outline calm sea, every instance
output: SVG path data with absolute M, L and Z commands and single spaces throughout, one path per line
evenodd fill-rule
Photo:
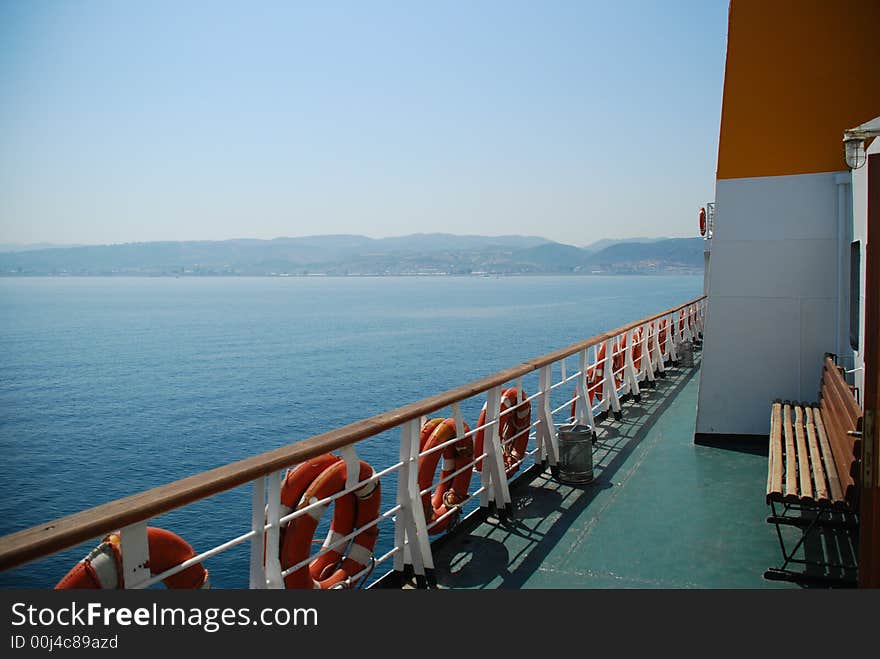
M 3 477 L 0 481 L 0 534 L 9 533 L 320 433 L 467 382 L 695 297 L 702 290 L 702 276 L 663 277 L 345 278 L 0 278 L 0 453 L 3 457 Z M 250 488 L 240 488 L 161 517 L 155 522 L 182 535 L 200 551 L 250 529 Z M 0 575 L 1 587 L 50 588 L 94 543 L 90 543 Z M 247 546 L 242 546 L 208 561 L 214 587 L 247 587 Z M 378 470 L 397 461 L 397 435 L 384 435 L 357 446 L 360 454 Z M 389 548 L 394 528 L 383 525 L 379 548 Z M 480 400 L 463 408 L 467 422 L 475 423 Z M 383 510 L 389 507 L 394 490 L 386 484 Z

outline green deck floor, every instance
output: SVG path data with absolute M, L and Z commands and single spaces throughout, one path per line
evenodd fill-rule
M 560 484 L 546 471 L 512 489 L 514 518 L 505 522 L 492 515 L 468 532 L 453 535 L 434 551 L 438 585 L 443 588 L 797 588 L 791 583 L 764 580 L 763 570 L 780 562 L 780 552 L 774 528 L 764 520 L 770 511 L 764 501 L 768 458 L 751 452 L 694 445 L 693 441 L 699 377 L 699 357 L 693 369 L 672 368 L 655 389 L 643 390 L 641 402 L 630 401 L 624 405 L 622 420 L 607 419 L 598 426 L 599 438 L 594 449 L 595 481 L 582 487 Z

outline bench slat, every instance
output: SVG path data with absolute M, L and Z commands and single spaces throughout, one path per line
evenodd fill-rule
M 800 498 L 813 499 L 813 491 L 809 460 L 809 455 L 807 449 L 804 428 L 804 413 L 801 405 L 794 405 L 794 425 L 797 455 L 798 470 L 799 492 Z
M 841 485 L 844 491 L 854 483 L 853 472 L 856 465 L 853 457 L 851 440 L 846 434 L 845 427 L 839 420 L 837 410 L 829 403 L 827 398 L 822 398 L 820 405 L 827 438 L 832 451 Z
M 814 418 L 813 408 L 806 405 L 804 410 L 805 416 L 807 441 L 809 448 L 810 460 L 814 477 L 816 489 L 815 498 L 821 504 L 826 504 L 830 503 L 829 490 L 826 480 L 826 476 L 822 461 Z
M 837 419 L 844 432 L 851 431 L 856 429 L 856 424 L 855 417 L 850 414 L 845 399 L 836 385 L 837 375 L 826 370 L 823 377 L 824 384 L 822 392 L 822 399 L 827 401 L 832 408 Z
M 829 486 L 833 502 L 839 502 L 844 500 L 843 489 L 838 476 L 836 465 L 831 448 L 828 441 L 823 418 L 819 408 L 815 407 L 813 409 L 814 420 Z
M 797 501 L 798 497 L 797 486 L 797 468 L 794 433 L 792 425 L 791 412 L 791 405 L 786 402 L 783 408 L 783 430 L 785 445 L 785 491 L 784 500 L 789 501 Z
M 851 454 L 855 457 L 847 459 L 853 463 L 850 472 L 855 479 L 857 472 L 857 465 L 855 461 L 860 457 L 861 447 L 861 441 L 848 433 L 861 430 L 862 422 L 862 415 L 852 416 L 851 411 L 853 406 L 857 407 L 854 397 L 843 380 L 839 371 L 830 372 L 826 370 L 823 376 L 823 388 L 822 395 L 830 407 L 840 431 L 828 428 L 832 444 L 838 441 L 842 445 L 847 456 Z
M 834 374 L 834 378 L 831 378 L 832 385 L 837 392 L 843 403 L 846 415 L 850 419 L 859 419 L 862 415 L 862 411 L 855 399 L 852 392 L 839 368 L 830 357 L 825 357 L 825 370 Z
M 767 501 L 777 498 L 781 494 L 782 488 L 783 467 L 782 434 L 782 405 L 779 401 L 772 405 L 771 412 L 771 423 L 769 453 L 768 479 L 767 490 Z

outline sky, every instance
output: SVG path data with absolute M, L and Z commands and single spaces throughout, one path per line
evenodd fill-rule
M 152 2 L 0 0 L 0 243 L 100 244 L 165 240 L 214 240 L 343 233 L 381 237 L 423 232 L 536 235 L 579 246 L 604 238 L 697 235 L 697 210 L 714 195 L 727 25 L 727 0 L 582 1 L 304 2 Z

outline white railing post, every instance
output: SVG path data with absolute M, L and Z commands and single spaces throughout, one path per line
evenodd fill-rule
M 433 560 L 424 512 L 418 486 L 419 441 L 420 428 L 418 420 L 412 420 L 403 424 L 401 431 L 401 438 L 399 455 L 402 466 L 398 475 L 397 503 L 401 508 L 395 519 L 395 546 L 409 550 L 395 554 L 395 569 L 402 573 L 406 564 L 411 564 L 417 579 L 421 577 L 426 580 L 433 580 Z
M 633 330 L 629 330 L 626 335 L 627 345 L 625 352 L 624 373 L 624 378 L 626 385 L 626 392 L 637 398 L 641 395 L 638 382 L 638 377 L 635 369 L 633 356 L 634 346 Z
M 619 415 L 621 411 L 619 397 L 617 392 L 616 379 L 613 363 L 613 347 L 614 341 L 610 338 L 606 343 L 603 389 L 603 409 L 607 411 L 610 408 L 615 415 Z
M 682 325 L 683 323 L 683 312 L 681 309 L 680 311 L 672 314 L 674 324 L 673 328 L 676 339 L 675 345 L 676 349 L 676 355 L 680 354 L 681 345 L 684 340 L 684 333 Z
M 268 491 L 267 514 L 266 522 L 269 527 L 266 533 L 265 561 L 266 587 L 270 589 L 284 589 L 284 584 L 280 562 L 280 515 L 282 471 L 275 471 L 268 475 Z
M 254 533 L 250 546 L 250 566 L 249 589 L 265 589 L 267 584 L 264 562 L 265 548 L 266 498 L 266 477 L 259 477 L 253 481 L 252 504 L 252 517 L 251 528 Z
M 343 458 L 346 466 L 346 480 L 344 486 L 345 489 L 350 489 L 359 483 L 360 477 L 360 461 L 353 443 L 342 447 L 338 451 L 339 455 Z
M 668 314 L 668 320 L 669 328 L 668 328 L 666 345 L 669 359 L 674 363 L 678 361 L 678 353 L 677 349 L 678 345 L 678 341 L 677 328 L 675 322 L 675 314 Z
M 602 372 L 602 377 L 599 389 L 602 395 L 599 407 L 600 412 L 607 412 L 610 407 L 609 397 L 607 396 L 606 387 L 607 377 L 609 369 L 609 352 L 607 342 L 604 344 L 598 344 L 594 346 L 595 369 L 601 366 Z M 600 365 L 598 355 L 599 345 L 603 345 L 605 349 L 605 354 Z
M 490 424 L 488 428 L 488 441 L 483 443 L 487 456 L 483 463 L 484 472 L 488 469 L 492 485 L 493 501 L 500 510 L 511 503 L 502 448 L 500 441 L 500 430 L 501 422 L 500 418 L 501 390 L 500 385 L 492 388 L 487 392 L 486 423 Z M 508 421 L 513 421 L 509 417 L 515 414 L 511 411 L 508 415 Z
M 650 324 L 645 324 L 640 327 L 642 351 L 640 359 L 640 378 L 650 383 L 654 383 L 654 370 L 649 349 L 649 340 L 648 336 L 650 327 Z
M 401 436 L 399 446 L 399 460 L 402 464 L 397 476 L 397 485 L 396 504 L 401 507 L 398 512 L 393 518 L 395 529 L 395 547 L 400 548 L 393 557 L 394 569 L 401 577 L 407 565 L 412 565 L 413 561 L 407 539 L 406 509 L 409 504 L 408 485 L 411 456 L 410 452 L 409 429 L 405 424 L 401 429 Z M 419 424 L 420 429 L 425 421 L 423 416 Z
M 587 361 L 587 349 L 582 349 L 578 355 L 578 361 L 580 373 L 578 380 L 578 395 L 576 403 L 575 417 L 577 423 L 589 425 L 593 429 L 595 429 L 595 420 L 589 398 L 588 388 Z
M 548 365 L 541 368 L 539 374 L 539 382 L 540 394 L 538 398 L 538 411 L 539 421 L 536 433 L 538 444 L 541 448 L 540 456 L 546 457 L 548 464 L 555 467 L 558 463 L 558 450 L 556 434 L 552 414 L 550 399 L 550 388 L 552 381 L 552 365 Z
M 657 373 L 663 374 L 665 372 L 664 357 L 659 344 L 659 319 L 651 322 L 652 330 L 652 350 L 653 352 L 652 365 Z
M 693 342 L 696 340 L 696 330 L 695 319 L 693 313 L 695 307 L 692 306 L 688 308 L 687 321 L 687 328 L 689 340 Z
M 693 335 L 691 331 L 691 307 L 688 307 L 681 311 L 681 321 L 683 322 L 682 335 L 682 342 L 693 342 Z
M 129 589 L 134 588 L 151 577 L 151 572 L 148 567 L 149 561 L 149 550 L 147 532 L 147 521 L 142 521 L 120 529 L 120 549 L 122 556 L 122 580 L 124 588 Z
M 460 408 L 460 404 L 457 402 L 451 406 L 456 429 L 456 437 L 463 437 L 465 433 L 465 426 L 462 413 Z
M 478 472 L 480 476 L 482 489 L 480 493 L 480 507 L 487 508 L 489 504 L 491 491 L 491 480 L 489 479 L 487 470 L 483 469 L 482 471 Z M 451 405 L 456 428 L 456 435 L 461 438 L 465 433 L 465 425 L 462 413 L 460 408 L 460 404 L 457 402 Z M 474 453 L 474 460 L 479 457 Z M 473 445 L 473 436 L 470 441 Z

